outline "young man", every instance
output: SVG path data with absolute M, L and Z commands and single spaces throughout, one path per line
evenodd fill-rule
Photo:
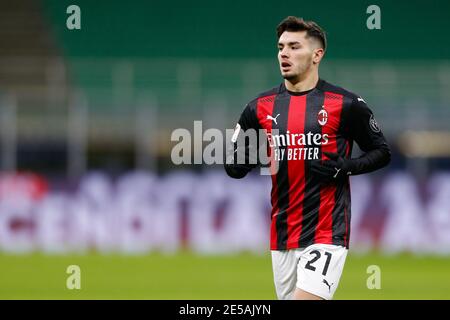
M 277 164 L 277 171 L 272 174 L 271 252 L 276 291 L 279 299 L 331 299 L 339 283 L 349 246 L 351 208 L 349 176 L 371 172 L 387 165 L 390 160 L 390 150 L 372 112 L 361 97 L 339 87 L 330 84 L 319 78 L 318 68 L 326 49 L 326 37 L 321 28 L 314 22 L 294 17 L 288 17 L 277 26 L 278 44 L 278 58 L 281 74 L 285 81 L 281 85 L 261 94 L 247 105 L 242 113 L 231 142 L 232 150 L 225 165 L 226 173 L 233 178 L 242 178 L 257 165 L 248 163 L 258 149 L 259 143 L 255 146 L 248 143 L 238 147 L 237 136 L 250 130 L 265 130 L 270 148 L 271 165 Z M 358 158 L 351 159 L 353 141 L 357 142 L 364 154 Z M 243 154 L 246 163 L 238 163 L 238 154 Z

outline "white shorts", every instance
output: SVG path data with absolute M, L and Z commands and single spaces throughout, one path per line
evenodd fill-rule
M 339 282 L 343 269 L 348 250 L 344 247 L 340 246 L 325 244 L 314 244 L 304 249 L 276 250 L 272 250 L 272 262 L 275 286 L 278 298 L 281 300 L 286 300 L 290 299 L 296 287 L 307 292 L 328 300 L 332 299 Z

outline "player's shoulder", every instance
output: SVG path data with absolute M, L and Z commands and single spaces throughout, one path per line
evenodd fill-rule
M 349 90 L 339 86 L 330 83 L 322 79 L 321 78 L 319 83 L 318 88 L 323 91 L 329 93 L 343 96 L 347 98 L 349 102 L 353 104 L 357 104 L 361 102 L 365 102 L 363 98 L 359 95 Z
M 279 85 L 278 86 L 271 88 L 256 95 L 252 100 L 248 102 L 247 106 L 251 108 L 256 108 L 256 105 L 258 101 L 262 101 L 269 102 L 274 100 L 276 95 L 279 93 L 283 86 Z
M 338 86 L 329 83 L 324 80 L 321 86 L 323 91 L 325 91 L 325 94 L 335 94 L 340 95 L 344 97 L 344 105 L 343 109 L 346 115 L 353 117 L 356 116 L 368 115 L 373 114 L 371 110 L 364 99 L 359 95 L 353 92 Z
M 280 85 L 276 86 L 257 95 L 257 97 L 253 100 L 256 100 L 273 97 L 275 96 L 282 91 L 282 89 L 283 87 L 281 83 Z

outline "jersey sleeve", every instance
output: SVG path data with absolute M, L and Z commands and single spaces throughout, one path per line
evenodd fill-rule
M 259 127 L 259 125 L 256 114 L 256 108 L 254 108 L 251 104 L 247 104 L 240 116 L 238 123 L 243 131 L 245 131 L 249 129 L 252 129 L 257 130 Z
M 386 146 L 387 148 L 387 142 L 378 124 L 375 119 L 374 114 L 364 101 L 363 99 L 358 97 L 354 99 L 350 108 L 350 136 L 358 145 L 362 151 L 367 152 L 376 148 Z
M 387 142 L 378 124 L 375 119 L 374 115 L 363 99 L 359 97 L 355 97 L 350 108 L 350 120 L 349 124 L 350 138 L 353 139 L 364 153 L 361 157 L 350 160 L 352 164 L 352 175 L 356 175 L 371 172 L 386 166 L 390 162 L 391 156 L 391 152 Z
M 237 123 L 231 140 L 226 142 L 226 159 L 224 165 L 226 171 L 229 176 L 235 178 L 243 178 L 249 171 L 258 166 L 258 158 L 257 160 L 259 142 L 258 137 L 258 130 L 260 127 L 257 119 L 255 106 L 250 103 L 243 110 Z M 256 135 L 256 142 L 252 143 L 245 137 L 249 130 L 253 130 Z

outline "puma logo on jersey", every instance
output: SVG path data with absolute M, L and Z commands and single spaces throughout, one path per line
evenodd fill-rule
M 281 114 L 277 114 L 275 117 L 275 118 L 270 115 L 267 115 L 266 119 L 269 120 L 270 120 L 274 121 L 277 126 L 277 117 Z
M 328 286 L 329 290 L 330 293 L 331 291 L 331 286 L 335 283 L 329 284 L 326 279 L 323 279 L 323 283 Z
M 365 100 L 360 97 L 357 98 L 358 101 L 362 101 L 362 102 L 366 103 Z

